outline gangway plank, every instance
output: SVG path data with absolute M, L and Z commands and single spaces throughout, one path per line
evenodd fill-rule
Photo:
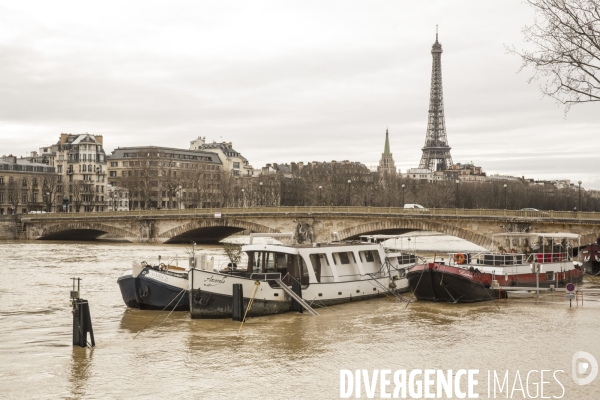
M 319 314 L 303 299 L 294 292 L 293 292 L 291 288 L 284 283 L 281 279 L 276 279 L 275 281 L 283 290 L 283 291 L 289 295 L 297 302 L 306 310 L 311 314 L 315 316 L 319 316 Z

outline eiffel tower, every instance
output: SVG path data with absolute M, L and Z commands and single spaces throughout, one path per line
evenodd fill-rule
M 422 150 L 423 152 L 419 167 L 435 171 L 444 170 L 450 168 L 453 163 L 447 138 L 445 124 L 443 101 L 442 80 L 441 61 L 442 47 L 438 40 L 437 25 L 436 28 L 436 40 L 431 49 L 433 61 L 431 83 L 430 100 L 427 131 L 425 144 Z

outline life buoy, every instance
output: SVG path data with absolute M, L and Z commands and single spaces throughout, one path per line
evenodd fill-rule
M 516 250 L 513 248 L 511 248 L 510 251 L 510 253 L 515 254 L 516 254 Z
M 461 253 L 458 253 L 454 255 L 454 261 L 458 264 L 464 264 L 465 262 L 465 255 Z

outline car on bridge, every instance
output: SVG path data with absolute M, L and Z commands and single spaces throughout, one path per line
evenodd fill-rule
M 525 215 L 536 213 L 533 215 L 537 214 L 537 215 L 546 217 L 550 215 L 547 212 L 541 211 L 537 209 L 533 208 L 523 208 L 519 210 L 519 212 L 523 212 L 523 214 L 527 214 Z
M 428 209 L 418 204 L 404 204 L 404 207 L 405 211 L 410 212 L 418 213 L 421 212 L 425 212 L 429 211 Z

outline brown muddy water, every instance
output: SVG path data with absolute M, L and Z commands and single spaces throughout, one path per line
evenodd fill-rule
M 0 398 L 144 399 L 149 398 L 200 399 L 332 399 L 340 397 L 340 370 L 364 370 L 469 369 L 479 369 L 477 392 L 480 398 L 488 398 L 487 371 L 509 372 L 509 384 L 512 388 L 517 369 L 523 381 L 530 370 L 563 370 L 557 375 L 564 388 L 564 399 L 600 399 L 600 377 L 587 386 L 576 386 L 571 378 L 572 357 L 575 352 L 586 351 L 600 360 L 600 295 L 586 295 L 582 306 L 570 308 L 564 294 L 544 295 L 539 303 L 529 299 L 463 305 L 416 302 L 408 306 L 385 298 L 321 309 L 319 317 L 296 313 L 251 319 L 238 331 L 240 324 L 229 320 L 190 320 L 188 313 L 161 314 L 134 340 L 135 335 L 157 316 L 158 312 L 127 309 L 123 303 L 116 280 L 136 260 L 173 259 L 177 253 L 181 265 L 186 254 L 184 246 L 162 245 L 32 242 L 2 242 L 0 248 Z M 70 277 L 82 277 L 81 297 L 89 300 L 96 343 L 92 350 L 72 346 L 72 319 L 69 299 Z M 545 396 L 561 396 L 562 390 L 551 375 L 546 375 Z M 223 259 L 219 246 L 198 246 L 202 250 Z M 529 382 L 530 395 L 536 394 L 533 383 L 541 381 L 535 372 Z M 517 391 L 512 398 L 529 398 L 526 392 Z M 587 281 L 585 288 L 600 287 L 600 282 Z

